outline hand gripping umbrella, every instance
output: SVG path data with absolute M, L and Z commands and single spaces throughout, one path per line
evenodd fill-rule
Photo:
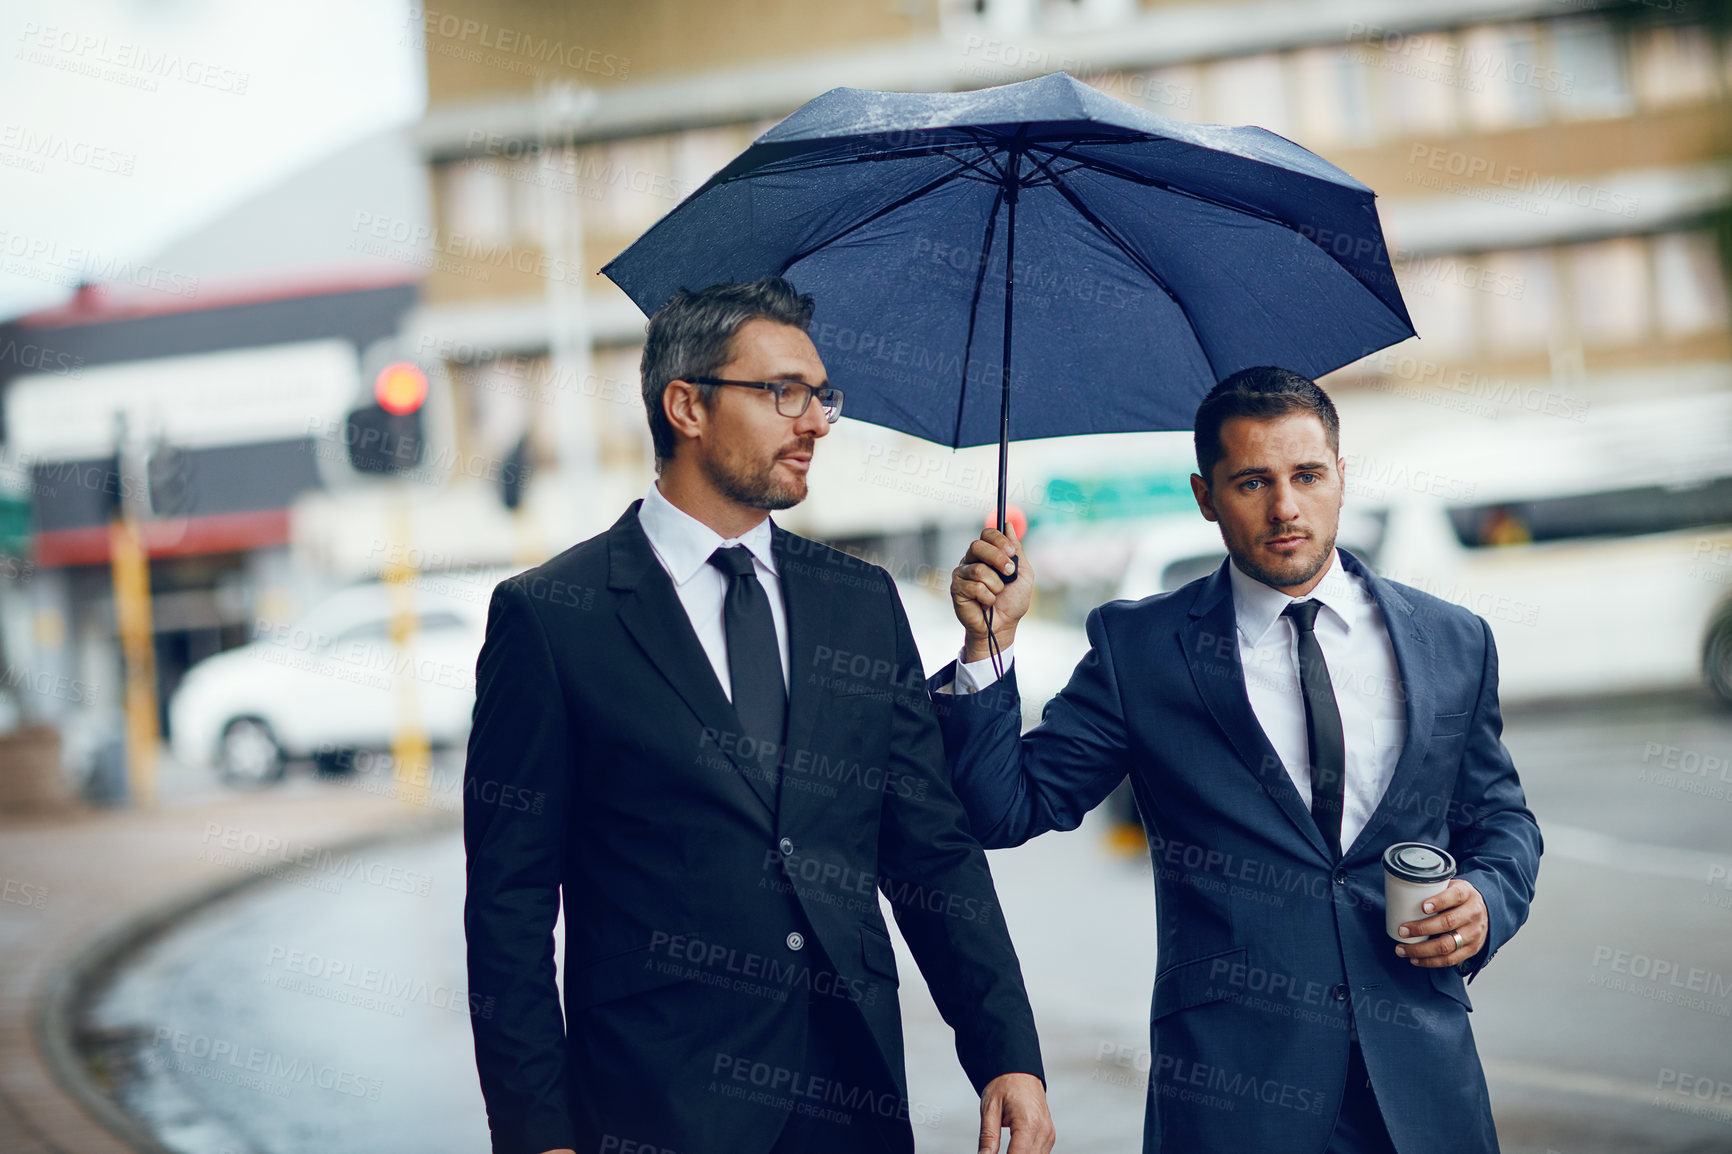
M 1217 381 L 1244 367 L 1275 364 L 1315 377 L 1413 334 L 1380 229 L 1370 189 L 1302 147 L 1261 129 L 1173 122 L 1102 94 L 1061 72 L 1033 80 L 967 93 L 891 93 L 838 88 L 814 99 L 770 130 L 602 269 L 649 315 L 677 289 L 780 274 L 817 299 L 811 334 L 834 384 L 845 391 L 847 415 L 958 448 L 999 441 L 998 524 L 1004 524 L 1009 439 L 1190 427 L 1199 401 Z

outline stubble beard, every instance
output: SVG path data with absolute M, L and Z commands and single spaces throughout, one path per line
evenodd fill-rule
M 1323 570 L 1334 552 L 1337 530 L 1332 530 L 1325 546 L 1312 555 L 1304 554 L 1295 555 L 1285 564 L 1278 567 L 1263 564 L 1247 551 L 1224 539 L 1234 563 L 1248 576 L 1274 588 L 1288 588 L 1305 584 Z M 1295 530 L 1285 529 L 1268 534 L 1264 539 L 1292 535 Z
M 756 463 L 734 459 L 704 459 L 704 470 L 711 483 L 722 496 L 742 506 L 769 511 L 777 511 L 793 507 L 805 499 L 808 489 L 806 478 L 799 474 L 790 481 L 779 480 L 774 471 L 781 456 L 791 450 L 812 451 L 812 441 L 803 441 L 783 448 L 766 463 Z

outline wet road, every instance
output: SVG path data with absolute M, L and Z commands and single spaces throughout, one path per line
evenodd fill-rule
M 1661 698 L 1533 709 L 1511 717 L 1507 737 L 1548 842 L 1529 925 L 1469 990 L 1505 1149 L 1516 1154 L 1732 1151 L 1732 714 L 1691 698 Z M 455 834 L 328 861 L 266 883 L 196 917 L 144 951 L 91 1011 L 89 1043 L 116 1074 L 117 1093 L 174 1147 L 192 1154 L 486 1150 L 488 1139 L 473 1067 L 463 970 L 461 846 Z M 1111 856 L 1094 815 L 1081 830 L 992 855 L 995 875 L 1036 1008 L 1062 1150 L 1119 1154 L 1139 1148 L 1147 1065 L 1147 1007 L 1154 966 L 1154 912 L 1148 862 Z M 977 1104 L 911 959 L 899 943 L 914 1128 L 920 1153 L 973 1151 Z

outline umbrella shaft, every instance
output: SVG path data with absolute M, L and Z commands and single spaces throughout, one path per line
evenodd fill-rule
M 1008 483 L 1008 448 L 1010 436 L 1010 382 L 1012 351 L 1016 218 L 1022 157 L 1020 149 L 1013 147 L 1009 152 L 1006 177 L 1003 184 L 1006 209 L 1006 260 L 1001 385 L 1000 444 L 997 503 L 997 525 L 1002 533 L 1007 529 Z

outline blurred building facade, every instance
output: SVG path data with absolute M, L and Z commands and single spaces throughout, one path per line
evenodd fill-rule
M 184 672 L 200 659 L 251 640 L 263 624 L 290 620 L 349 573 L 320 562 L 321 510 L 338 492 L 364 508 L 367 489 L 347 466 L 342 418 L 361 394 L 364 352 L 394 345 L 417 295 L 420 268 L 378 258 L 353 245 L 355 205 L 363 189 L 377 210 L 422 223 L 427 218 L 420 170 L 401 131 L 356 142 L 251 198 L 105 283 L 83 285 L 65 304 L 0 323 L 0 504 L 18 515 L 1 548 L 0 651 L 7 677 L 0 691 L 4 713 L 57 724 L 66 738 L 68 767 L 76 774 L 118 733 L 123 690 L 109 524 L 123 505 L 137 517 L 149 569 L 159 721 Z M 374 570 L 383 567 L 385 548 L 374 546 Z
M 1394 268 L 1422 337 L 1334 373 L 1326 384 L 1371 440 L 1422 428 L 1537 416 L 1570 422 L 1617 400 L 1725 389 L 1732 348 L 1712 222 L 1726 195 L 1724 105 L 1732 70 L 1723 36 L 1679 5 L 1599 5 L 1590 0 L 1368 0 L 1335 6 L 1276 0 L 1226 5 L 1115 0 L 890 0 L 837 7 L 791 3 L 550 6 L 526 0 L 468 0 L 415 14 L 410 32 L 426 48 L 429 110 L 416 135 L 431 172 L 435 223 L 424 304 L 411 321 L 416 343 L 453 364 L 462 417 L 482 447 L 497 453 L 527 427 L 537 461 L 576 465 L 581 490 L 554 470 L 540 473 L 555 540 L 598 532 L 650 478 L 649 444 L 636 389 L 642 317 L 596 270 L 779 117 L 831 86 L 959 91 L 1064 70 L 1119 98 L 1177 120 L 1260 125 L 1311 148 L 1377 190 Z M 990 456 L 944 453 L 890 433 L 838 428 L 813 474 L 816 498 L 783 518 L 803 530 L 933 555 L 934 528 L 972 524 L 991 503 Z M 1129 484 L 1163 501 L 1124 502 L 1124 512 L 1184 506 L 1184 450 L 1167 437 L 1117 449 L 1059 444 L 1018 447 L 1022 503 L 1054 525 L 1068 516 L 1056 493 L 1088 490 L 1088 468 L 1168 469 Z M 1103 575 L 1125 559 L 1123 542 L 1095 551 Z M 1091 552 L 1083 533 L 1067 555 L 1085 571 Z

